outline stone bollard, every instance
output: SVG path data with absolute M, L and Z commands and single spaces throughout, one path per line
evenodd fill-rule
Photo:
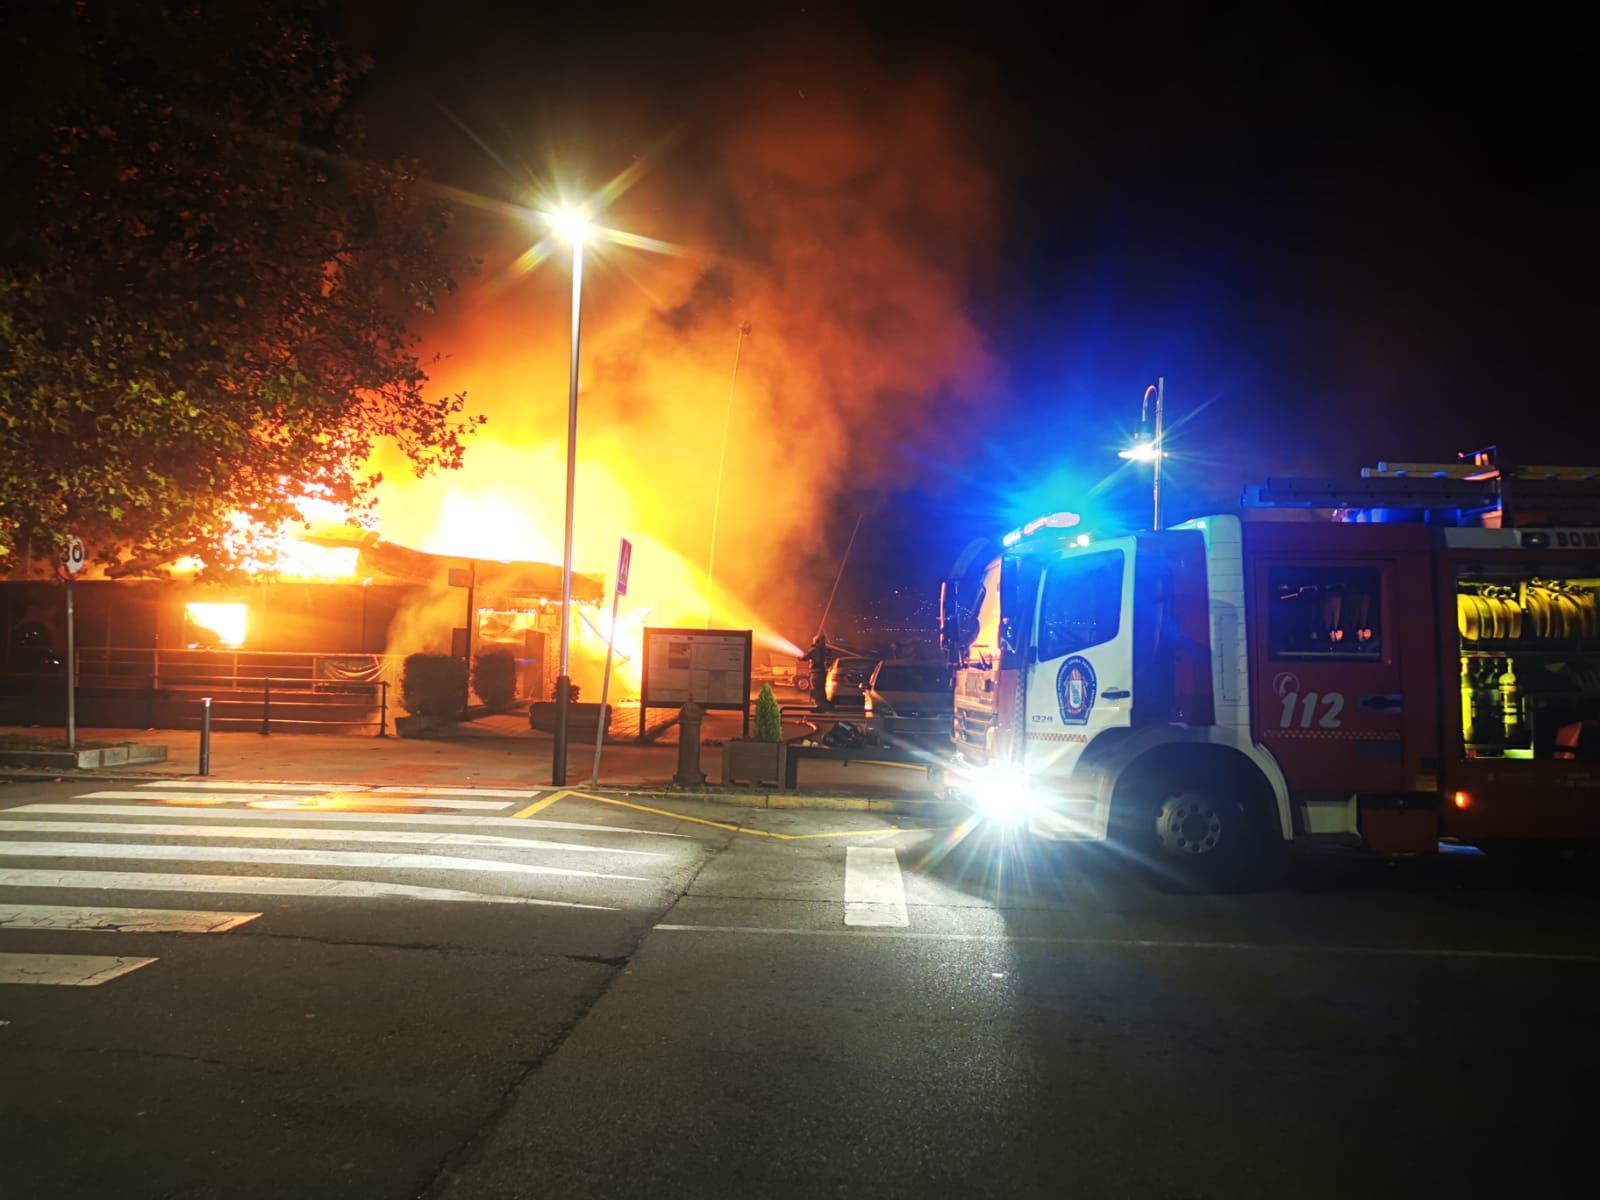
M 699 787 L 705 784 L 706 778 L 701 768 L 701 730 L 705 711 L 691 699 L 683 704 L 679 711 L 678 765 L 673 783 L 683 787 Z

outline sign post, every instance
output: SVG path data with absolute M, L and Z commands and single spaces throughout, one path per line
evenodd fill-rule
M 74 577 L 84 569 L 86 554 L 82 541 L 76 535 L 68 535 L 60 545 L 60 562 L 65 575 L 66 598 L 65 631 L 66 712 L 65 719 L 66 745 L 69 752 L 76 749 L 75 685 L 76 679 Z
M 607 724 L 606 715 L 617 622 L 619 599 L 627 591 L 631 562 L 631 542 L 625 538 L 620 541 L 607 646 L 607 652 L 602 682 L 599 713 L 590 787 L 598 786 L 603 742 Z
M 470 706 L 470 699 L 472 660 L 472 647 L 477 615 L 475 602 L 476 560 L 472 559 L 468 568 L 449 568 L 447 576 L 448 585 L 452 587 L 464 587 L 466 591 L 466 618 L 463 638 L 461 642 L 465 668 L 462 703 L 463 716 Z M 452 653 L 458 650 L 453 638 Z

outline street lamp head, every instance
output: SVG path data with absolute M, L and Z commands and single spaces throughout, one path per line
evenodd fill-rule
M 1161 456 L 1161 452 L 1153 440 L 1141 432 L 1130 447 L 1119 452 L 1119 458 L 1143 464 L 1152 464 Z
M 584 208 L 573 206 L 564 206 L 545 216 L 554 231 L 564 240 L 571 244 L 579 244 L 588 242 L 594 234 L 594 228 Z

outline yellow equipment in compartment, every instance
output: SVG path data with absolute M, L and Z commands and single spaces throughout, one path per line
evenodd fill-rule
M 1525 640 L 1571 642 L 1600 638 L 1600 608 L 1593 589 L 1560 582 L 1536 580 L 1513 587 L 1506 585 L 1483 585 L 1460 591 L 1457 597 L 1458 629 L 1464 643 L 1518 641 Z

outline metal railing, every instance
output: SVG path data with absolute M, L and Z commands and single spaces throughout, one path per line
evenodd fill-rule
M 205 690 L 214 720 L 252 720 L 254 716 L 233 716 L 226 709 L 260 705 L 260 734 L 270 735 L 274 727 L 362 727 L 377 723 L 377 737 L 387 737 L 388 693 L 390 685 L 386 680 L 344 681 L 309 679 L 303 677 L 199 676 L 185 678 L 180 688 L 169 681 L 167 691 Z M 360 706 L 377 712 L 376 723 L 370 715 L 355 719 L 273 715 L 274 693 L 279 707 L 292 712 L 318 708 L 348 709 Z
M 220 677 L 258 682 L 268 678 L 282 680 L 376 682 L 385 677 L 397 677 L 404 656 L 380 654 L 259 651 L 250 650 L 80 647 L 77 654 L 78 676 L 80 685 L 108 687 L 185 687 Z
M 162 712 L 171 721 L 201 720 L 208 709 L 213 722 L 256 725 L 263 735 L 297 728 L 303 730 L 376 727 L 376 736 L 387 737 L 389 680 L 382 676 L 400 668 L 400 656 L 204 650 L 177 651 L 123 648 L 81 648 L 77 655 L 77 687 L 127 695 L 148 694 L 152 724 Z M 38 685 L 39 692 L 62 683 L 61 673 L 10 673 L 7 680 Z

